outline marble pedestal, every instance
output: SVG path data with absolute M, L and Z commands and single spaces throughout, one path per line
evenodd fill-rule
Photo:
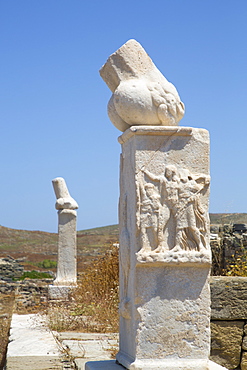
M 77 281 L 77 262 L 76 257 L 77 253 L 76 248 L 76 225 L 77 211 L 68 209 L 58 210 L 59 225 L 58 228 L 58 260 L 57 275 L 53 285 L 75 285 Z
M 49 285 L 48 290 L 48 295 L 49 299 L 54 300 L 65 300 L 65 301 L 69 300 L 69 295 L 71 294 L 72 290 L 76 288 L 76 286 L 57 285 Z
M 120 180 L 119 224 L 120 232 L 120 248 L 119 252 L 120 266 L 120 347 L 116 359 L 119 365 L 113 365 L 133 370 L 167 369 L 172 370 L 203 370 L 223 368 L 209 361 L 210 345 L 210 301 L 209 280 L 211 257 L 209 238 L 208 200 L 209 194 L 209 136 L 207 130 L 183 127 L 133 126 L 118 139 L 122 146 Z M 99 364 L 93 362 L 86 365 L 87 370 L 106 368 L 103 363 Z
M 67 209 L 63 209 L 58 211 L 59 226 L 58 227 L 58 253 L 57 274 L 56 278 L 53 283 L 53 284 L 49 286 L 48 294 L 50 299 L 68 299 L 71 289 L 75 288 L 77 283 L 77 265 L 76 253 L 77 255 L 76 246 L 76 223 L 77 213 L 75 210 Z

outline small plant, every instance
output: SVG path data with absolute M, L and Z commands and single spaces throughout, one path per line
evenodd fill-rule
M 51 278 L 53 277 L 49 274 L 45 272 L 41 272 L 33 270 L 31 271 L 24 271 L 24 272 L 21 277 L 13 279 L 16 280 L 24 280 L 25 278 L 32 279 L 38 279 Z
M 47 259 L 43 260 L 44 261 L 38 263 L 37 265 L 38 267 L 47 269 L 56 268 L 57 266 L 57 262 L 49 259 Z

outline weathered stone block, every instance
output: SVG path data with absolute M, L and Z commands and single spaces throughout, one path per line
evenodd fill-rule
M 184 369 L 208 370 L 208 359 L 210 348 L 210 299 L 208 278 L 210 269 L 211 255 L 209 248 L 209 225 L 207 212 L 209 188 L 208 159 L 209 138 L 207 131 L 203 129 L 133 126 L 118 139 L 122 145 L 120 194 L 120 350 L 116 360 L 125 367 L 132 370 L 169 369 L 177 370 Z M 200 153 L 199 159 L 195 162 L 195 153 Z
M 244 323 L 237 321 L 215 321 L 211 323 L 211 354 L 210 358 L 217 363 L 229 369 L 234 369 L 239 366 L 240 362 L 241 352 L 241 346 L 243 334 L 243 329 Z
M 238 320 L 247 318 L 247 277 L 234 277 L 216 276 L 211 278 L 210 284 L 211 288 L 211 318 L 214 320 Z

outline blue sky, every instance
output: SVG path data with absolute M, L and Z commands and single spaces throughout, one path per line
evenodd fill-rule
M 57 176 L 64 176 L 71 194 L 79 202 L 78 219 L 78 230 L 118 223 L 119 163 L 120 146 L 117 141 L 120 132 L 112 124 L 107 115 L 106 107 L 111 94 L 98 72 L 108 57 L 131 37 L 139 41 L 168 80 L 175 85 L 187 109 L 180 126 L 202 127 L 209 130 L 211 137 L 211 181 L 210 212 L 247 212 L 247 171 L 246 167 L 247 133 L 246 107 L 247 103 L 247 0 L 228 1 L 212 0 L 203 1 L 193 0 L 120 1 L 46 0 L 0 0 L 0 137 L 1 175 L 0 198 L 0 225 L 19 229 L 57 231 L 57 215 L 54 207 L 55 197 L 51 182 Z

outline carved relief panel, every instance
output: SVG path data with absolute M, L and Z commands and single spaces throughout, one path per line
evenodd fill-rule
M 204 174 L 192 174 L 187 168 L 179 168 L 174 165 L 166 165 L 164 173 L 160 175 L 156 175 L 143 167 L 140 172 L 136 175 L 137 199 L 137 226 L 139 233 L 141 252 L 164 252 L 170 250 L 176 251 L 187 250 L 204 251 L 207 247 L 205 236 L 207 229 L 207 211 L 201 202 L 201 197 L 203 192 L 208 187 L 210 180 L 209 176 Z M 168 233 L 169 233 L 168 223 L 175 234 L 175 238 L 169 243 Z
M 208 132 L 204 129 L 156 127 L 148 128 L 144 126 L 130 128 L 119 138 L 123 144 L 123 155 L 126 159 L 126 165 L 124 173 L 124 191 L 132 199 L 128 207 L 128 220 L 132 220 L 129 224 L 130 234 L 133 235 L 133 212 L 135 212 L 135 238 L 131 242 L 139 262 L 161 261 L 158 256 L 167 255 L 163 259 L 175 254 L 181 256 L 184 252 L 191 262 L 192 255 L 200 260 L 202 255 L 208 254 L 207 261 L 209 261 L 209 229 L 208 204 L 210 177 L 209 172 L 209 141 Z M 134 175 L 135 185 L 135 201 L 133 195 L 133 186 L 130 192 L 130 182 Z

